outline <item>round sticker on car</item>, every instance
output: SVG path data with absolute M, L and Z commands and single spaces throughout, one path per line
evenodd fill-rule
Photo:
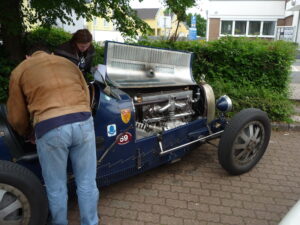
M 119 145 L 123 145 L 129 143 L 132 139 L 132 134 L 128 132 L 126 132 L 119 138 L 118 143 Z

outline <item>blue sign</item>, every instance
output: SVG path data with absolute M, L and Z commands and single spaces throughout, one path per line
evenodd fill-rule
M 191 26 L 192 28 L 196 28 L 196 17 L 194 14 L 191 18 Z
M 197 29 L 195 28 L 189 28 L 189 32 L 188 39 L 191 40 L 196 40 L 197 38 Z

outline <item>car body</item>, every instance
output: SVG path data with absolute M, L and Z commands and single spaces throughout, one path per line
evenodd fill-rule
M 97 170 L 97 182 L 99 187 L 108 185 L 167 163 L 175 162 L 187 153 L 201 144 L 213 139 L 221 137 L 218 149 L 219 161 L 223 168 L 233 175 L 241 174 L 251 170 L 264 154 L 270 138 L 270 123 L 266 113 L 258 109 L 245 109 L 235 115 L 229 122 L 224 115 L 231 110 L 232 104 L 229 96 L 221 96 L 216 102 L 212 87 L 204 82 L 198 83 L 193 79 L 191 66 L 193 53 L 111 42 L 107 42 L 105 48 L 105 65 L 99 65 L 94 73 L 95 81 L 89 84 L 91 99 L 91 106 L 94 120 L 98 163 Z M 47 213 L 47 205 L 40 168 L 35 146 L 17 135 L 7 122 L 5 106 L 1 104 L 0 111 L 0 204 L 0 224 L 7 224 L 11 221 L 22 224 L 39 225 L 44 224 Z M 72 169 L 68 167 L 69 183 L 73 183 Z M 219 116 L 215 117 L 217 107 Z M 33 196 L 32 190 L 39 194 Z M 17 206 L 13 207 L 14 202 L 18 202 Z
M 299 224 L 300 218 L 300 200 L 296 202 L 296 203 L 287 213 L 282 219 L 280 223 L 277 225 L 295 225 Z

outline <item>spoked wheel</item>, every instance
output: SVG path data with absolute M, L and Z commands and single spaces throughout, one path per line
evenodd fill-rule
M 15 163 L 0 160 L 0 225 L 44 225 L 46 221 L 48 212 L 46 195 L 42 185 L 35 175 L 27 169 Z
M 219 145 L 219 152 L 218 150 L 219 161 L 223 168 L 229 172 L 230 174 L 237 175 L 247 172 L 253 168 L 256 165 L 263 155 L 268 145 L 270 137 L 271 131 L 270 123 L 266 113 L 258 109 L 251 108 L 243 110 L 234 116 L 226 128 L 221 138 Z
M 1 184 L 0 182 L 0 224 L 6 225 L 14 225 L 29 224 L 30 215 L 31 215 L 30 207 L 29 202 L 25 195 L 19 190 L 12 186 L 5 184 Z

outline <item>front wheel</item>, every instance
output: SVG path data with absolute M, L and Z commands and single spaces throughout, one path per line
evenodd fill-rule
M 15 163 L 0 160 L 0 225 L 44 225 L 46 222 L 48 212 L 46 195 L 42 185 L 35 175 L 27 169 Z
M 234 116 L 230 122 L 226 127 L 224 132 L 221 137 L 219 145 L 218 154 L 219 161 L 223 168 L 231 174 L 236 175 L 242 174 L 247 172 L 253 168 L 258 162 L 264 154 L 269 142 L 271 132 L 271 128 L 269 120 L 266 113 L 258 109 L 253 108 L 249 108 L 241 111 Z

